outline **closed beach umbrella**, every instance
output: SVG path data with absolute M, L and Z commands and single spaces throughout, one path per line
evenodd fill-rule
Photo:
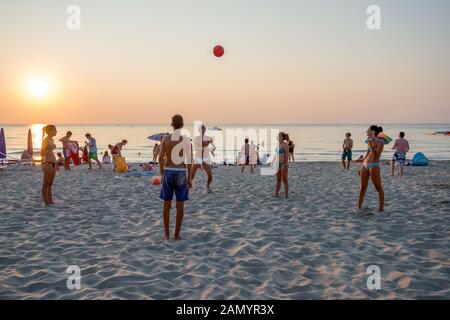
M 27 146 L 27 150 L 28 154 L 32 157 L 34 152 L 33 148 L 32 135 L 31 129 L 28 130 Z
M 6 157 L 6 141 L 5 137 L 4 130 L 5 129 L 1 128 L 0 133 L 0 159 L 5 159 Z
M 158 134 L 154 134 L 148 137 L 148 139 L 155 141 L 160 141 L 163 136 L 167 134 L 165 133 L 156 133 Z

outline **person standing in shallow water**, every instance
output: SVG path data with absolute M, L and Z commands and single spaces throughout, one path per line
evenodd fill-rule
M 288 168 L 289 156 L 288 143 L 286 142 L 287 136 L 284 132 L 280 132 L 278 137 L 279 141 L 278 142 L 278 146 L 275 151 L 276 153 L 273 165 L 275 165 L 276 175 L 276 184 L 275 197 L 278 197 L 281 186 L 281 182 L 283 181 L 285 194 L 285 198 L 288 198 L 289 187 L 288 184 Z
M 371 179 L 374 186 L 379 195 L 379 210 L 380 212 L 384 211 L 384 191 L 382 185 L 380 171 L 381 171 L 380 164 L 380 160 L 384 147 L 384 142 L 377 136 L 384 131 L 380 126 L 373 125 L 367 130 L 368 142 L 368 149 L 366 155 L 360 159 L 358 159 L 358 162 L 362 162 L 362 167 L 360 171 L 360 178 L 361 184 L 358 203 L 358 208 L 361 209 L 368 186 L 369 179 Z
M 48 206 L 53 204 L 52 191 L 52 187 L 58 164 L 53 150 L 57 149 L 53 139 L 57 133 L 56 127 L 53 125 L 48 125 L 43 128 L 43 138 L 41 150 L 42 164 L 43 175 L 42 194 L 45 205 Z
M 174 193 L 176 198 L 176 222 L 174 236 L 174 240 L 181 240 L 180 233 L 184 215 L 184 202 L 189 199 L 188 194 L 191 187 L 191 144 L 189 138 L 181 135 L 181 130 L 184 125 L 183 117 L 177 114 L 173 116 L 171 126 L 175 129 L 173 133 L 165 135 L 162 140 L 159 158 L 161 181 L 161 187 L 160 198 L 164 200 L 163 209 L 163 218 L 165 239 L 170 240 L 170 230 L 169 226 L 170 212 Z

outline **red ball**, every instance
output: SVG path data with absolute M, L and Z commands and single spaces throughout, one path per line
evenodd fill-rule
M 213 52 L 216 57 L 222 57 L 224 54 L 224 48 L 220 45 L 218 45 L 214 47 Z

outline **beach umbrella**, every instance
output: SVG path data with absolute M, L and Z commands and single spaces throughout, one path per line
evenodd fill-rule
M 33 147 L 32 137 L 32 133 L 31 129 L 28 130 L 27 145 L 27 151 L 30 156 L 33 156 L 34 152 Z
M 154 134 L 148 137 L 148 139 L 155 141 L 160 141 L 163 136 L 167 134 L 168 133 L 156 133 L 158 134 Z
M 6 141 L 5 137 L 4 130 L 2 127 L 0 130 L 0 159 L 5 159 L 6 157 Z
M 224 54 L 224 48 L 220 45 L 216 45 L 213 50 L 213 54 L 217 57 L 222 57 Z

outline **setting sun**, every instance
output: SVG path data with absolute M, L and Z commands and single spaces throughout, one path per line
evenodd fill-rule
M 33 98 L 35 98 L 42 99 L 47 97 L 49 95 L 49 91 L 50 89 L 48 80 L 43 78 L 35 78 L 30 80 L 29 81 L 27 86 L 28 92 Z

